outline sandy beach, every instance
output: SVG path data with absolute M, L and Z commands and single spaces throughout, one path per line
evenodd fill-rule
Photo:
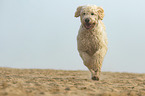
M 20 69 L 4 68 L 0 68 L 0 96 L 145 96 L 145 74 L 128 73 L 102 72 L 101 75 L 100 81 L 94 81 L 90 79 L 90 75 L 89 71 L 67 71 L 61 70 L 41 69 Z

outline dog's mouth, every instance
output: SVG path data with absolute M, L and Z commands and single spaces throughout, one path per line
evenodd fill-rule
M 91 24 L 92 23 L 85 23 L 84 26 L 86 29 L 92 29 L 95 25 L 95 23 Z

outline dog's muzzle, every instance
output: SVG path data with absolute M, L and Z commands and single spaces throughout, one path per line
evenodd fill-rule
M 86 18 L 84 23 L 84 27 L 87 29 L 92 29 L 95 25 L 95 23 L 91 23 L 89 18 Z

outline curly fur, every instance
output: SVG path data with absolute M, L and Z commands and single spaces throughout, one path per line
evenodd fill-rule
M 81 57 L 85 66 L 89 69 L 92 75 L 92 79 L 95 80 L 99 80 L 101 69 L 102 64 L 104 57 L 106 54 L 108 48 L 107 47 L 108 42 L 107 41 L 107 36 L 105 31 L 105 27 L 102 21 L 104 16 L 104 12 L 103 8 L 99 7 L 98 7 L 95 5 L 87 5 L 83 6 L 80 6 L 78 7 L 76 12 L 75 13 L 75 17 L 79 17 L 80 16 L 81 21 L 81 25 L 78 33 L 77 40 L 78 50 Z M 87 20 L 89 20 L 89 24 L 88 22 Z

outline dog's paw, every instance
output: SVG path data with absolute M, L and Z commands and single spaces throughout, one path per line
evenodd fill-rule
M 95 76 L 93 76 L 92 79 L 93 80 L 99 81 L 99 77 Z

